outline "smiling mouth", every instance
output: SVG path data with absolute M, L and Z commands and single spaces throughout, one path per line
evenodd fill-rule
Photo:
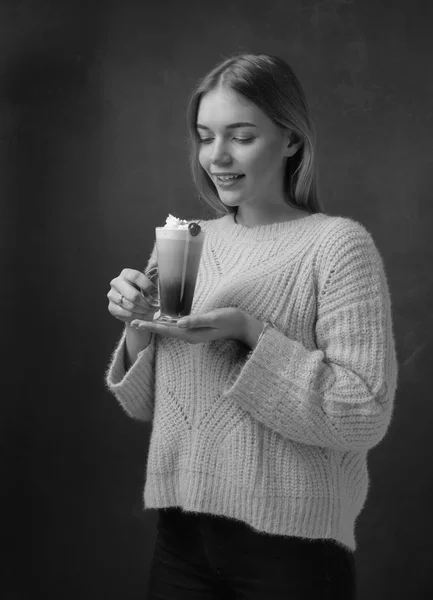
M 228 183 L 236 181 L 244 177 L 244 175 L 242 174 L 236 175 L 232 174 L 234 175 L 214 175 L 214 178 L 220 183 Z

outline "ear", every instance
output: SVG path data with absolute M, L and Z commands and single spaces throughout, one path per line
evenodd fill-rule
M 285 149 L 284 154 L 286 157 L 290 157 L 294 155 L 303 144 L 303 142 L 295 132 L 291 131 L 288 134 L 288 138 Z

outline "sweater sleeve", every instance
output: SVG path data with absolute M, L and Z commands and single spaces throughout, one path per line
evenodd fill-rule
M 114 351 L 106 373 L 105 380 L 107 387 L 114 395 L 124 410 L 131 418 L 143 421 L 151 421 L 153 417 L 154 401 L 154 370 L 155 338 L 153 334 L 147 347 L 140 351 L 134 364 L 126 372 L 124 364 L 126 329 L 123 334 Z
M 125 372 L 126 332 L 125 328 L 120 340 L 115 348 L 105 375 L 105 382 L 107 387 L 114 395 L 127 414 L 132 418 L 144 421 L 151 421 L 153 417 L 155 377 L 154 372 L 155 348 L 156 342 L 155 335 L 152 334 L 148 346 L 139 352 L 136 360 L 129 370 Z M 155 242 L 145 268 L 144 273 L 151 266 L 156 263 L 156 245 Z
M 316 349 L 307 349 L 300 343 L 289 338 L 276 328 L 266 328 L 250 357 L 233 375 L 223 393 L 226 397 L 236 402 L 262 424 L 283 436 L 297 442 L 345 451 L 365 451 L 377 445 L 385 435 L 392 416 L 394 398 L 397 382 L 397 364 L 393 332 L 390 297 L 382 259 L 370 235 L 364 226 L 344 218 L 345 223 L 339 228 L 337 236 L 332 236 L 321 249 L 318 283 L 317 318 L 315 326 Z

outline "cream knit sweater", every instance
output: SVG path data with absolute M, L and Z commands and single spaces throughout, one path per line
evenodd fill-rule
M 397 368 L 389 291 L 381 257 L 368 231 L 355 220 L 318 213 L 293 221 L 248 228 L 236 223 L 231 214 L 201 223 L 206 235 L 192 313 L 204 313 L 218 307 L 236 307 L 275 326 L 266 328 L 253 352 L 239 341 L 230 339 L 197 344 L 155 335 L 126 374 L 124 368 L 124 334 L 116 347 L 106 375 L 106 383 L 130 417 L 153 422 L 148 456 L 144 500 L 146 508 L 181 506 L 185 511 L 211 513 L 241 520 L 260 532 L 311 538 L 332 538 L 350 549 L 355 550 L 355 521 L 365 502 L 368 488 L 367 451 L 382 440 L 390 423 L 397 378 Z

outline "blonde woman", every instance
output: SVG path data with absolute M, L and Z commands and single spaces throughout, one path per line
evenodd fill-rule
M 200 197 L 215 210 L 215 218 L 199 222 L 206 235 L 191 315 L 173 326 L 151 321 L 158 307 L 156 285 L 146 274 L 127 268 L 110 283 L 109 312 L 126 325 L 111 360 L 105 381 L 129 416 L 152 423 L 144 496 L 146 507 L 158 509 L 158 531 L 150 572 L 148 599 L 189 600 L 211 598 L 294 600 L 355 599 L 355 522 L 365 502 L 368 488 L 367 453 L 383 439 L 391 419 L 397 372 L 390 299 L 383 263 L 372 238 L 363 225 L 347 217 L 328 216 L 321 208 L 316 184 L 314 131 L 303 90 L 292 69 L 282 59 L 267 55 L 242 54 L 223 61 L 201 80 L 191 96 L 188 112 L 192 172 Z M 148 270 L 156 266 L 155 249 L 149 259 Z

